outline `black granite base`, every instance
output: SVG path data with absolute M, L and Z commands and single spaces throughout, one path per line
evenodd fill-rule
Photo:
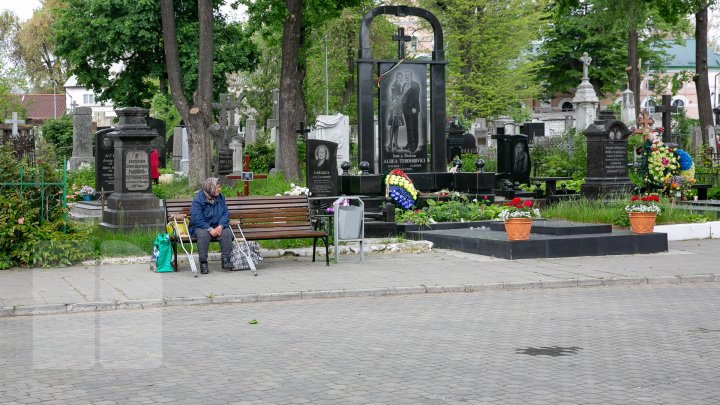
M 609 225 L 599 225 L 577 224 L 559 221 L 541 221 L 535 220 L 529 241 L 508 241 L 503 224 L 498 222 L 462 229 L 443 229 L 408 231 L 406 235 L 412 238 L 432 241 L 437 248 L 448 249 L 508 259 L 521 259 L 584 256 L 595 256 L 665 252 L 668 248 L 667 234 L 657 233 L 642 235 L 633 234 L 628 230 L 612 230 Z

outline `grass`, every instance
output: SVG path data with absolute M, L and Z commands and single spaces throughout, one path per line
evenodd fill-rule
M 281 194 L 291 189 L 291 182 L 285 180 L 283 176 L 279 174 L 271 174 L 265 179 L 256 179 L 249 183 L 249 195 L 272 195 Z M 153 186 L 153 192 L 159 199 L 191 198 L 194 197 L 198 189 L 189 187 L 186 179 L 181 178 L 171 183 L 157 185 Z M 244 182 L 237 180 L 233 186 L 227 185 L 223 186 L 223 194 L 227 197 L 232 197 L 244 194 Z M 304 181 L 302 182 L 298 181 L 297 184 L 303 185 Z
M 570 221 L 588 223 L 602 223 L 625 227 L 629 227 L 629 221 L 624 208 L 629 199 L 593 200 L 579 199 L 572 201 L 563 201 L 542 210 L 542 214 L 544 218 L 562 219 Z M 694 213 L 671 206 L 667 200 L 662 200 L 660 204 L 662 211 L 657 218 L 657 224 L 693 223 L 710 221 L 715 219 L 707 215 Z

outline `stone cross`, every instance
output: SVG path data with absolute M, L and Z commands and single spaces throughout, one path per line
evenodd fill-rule
M 587 52 L 584 52 L 582 58 L 578 58 L 583 62 L 583 75 L 582 79 L 584 80 L 588 80 L 589 79 L 588 72 L 588 68 L 592 60 L 591 56 L 590 58 Z
M 647 109 L 643 109 L 642 114 L 638 117 L 637 122 L 638 126 L 642 127 L 637 129 L 633 133 L 639 134 L 643 134 L 643 142 L 647 141 L 649 135 L 651 130 L 650 126 L 654 124 L 654 118 L 650 117 Z
M 213 108 L 220 111 L 218 119 L 219 123 L 211 126 L 210 131 L 213 136 L 218 139 L 220 145 L 225 146 L 227 141 L 237 132 L 237 127 L 234 123 L 235 119 L 235 109 L 240 106 L 244 95 L 241 93 L 240 97 L 236 98 L 232 95 L 221 93 L 219 96 L 220 101 L 212 104 Z
M 411 41 L 413 37 L 405 35 L 404 28 L 398 27 L 397 35 L 393 35 L 392 38 L 393 41 L 398 41 L 398 59 L 404 59 L 405 55 L 404 56 L 405 50 L 405 41 Z
M 7 124 L 12 124 L 12 136 L 13 138 L 17 138 L 19 134 L 18 129 L 18 124 L 23 124 L 26 122 L 23 120 L 19 120 L 17 117 L 17 112 L 13 112 L 12 115 L 12 119 L 6 119 L 5 122 Z
M 671 141 L 671 137 L 672 113 L 677 113 L 679 107 L 671 105 L 671 95 L 662 95 L 662 105 L 655 108 L 657 112 L 662 112 L 662 123 L 664 130 L 662 138 L 662 142 L 666 143 Z
M 76 101 L 74 99 L 71 104 L 71 108 L 73 111 L 75 107 L 76 108 L 78 105 Z

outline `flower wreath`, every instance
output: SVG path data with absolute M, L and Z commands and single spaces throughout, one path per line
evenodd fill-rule
M 640 167 L 640 171 L 645 183 L 649 185 L 652 189 L 662 190 L 665 194 L 675 193 L 686 194 L 690 189 L 691 184 L 695 182 L 694 176 L 695 168 L 692 158 L 686 151 L 663 143 L 660 139 L 658 131 L 651 133 L 652 136 L 642 145 L 642 153 L 643 159 Z
M 418 193 L 413 184 L 413 183 L 402 170 L 395 168 L 385 177 L 386 189 L 386 198 L 390 198 L 395 204 L 405 210 L 411 209 L 415 204 Z

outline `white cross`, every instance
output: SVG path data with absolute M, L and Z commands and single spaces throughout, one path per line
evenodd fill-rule
M 7 124 L 12 124 L 12 137 L 17 138 L 19 134 L 18 131 L 18 124 L 23 124 L 26 122 L 23 120 L 18 120 L 17 116 L 17 112 L 13 112 L 12 115 L 12 119 L 6 119 L 5 122 Z

